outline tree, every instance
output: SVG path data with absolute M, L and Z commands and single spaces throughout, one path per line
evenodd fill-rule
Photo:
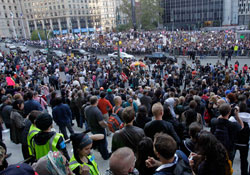
M 36 40 L 40 40 L 39 36 L 38 35 L 39 32 L 41 39 L 42 40 L 46 40 L 46 38 L 45 31 L 43 30 L 34 30 L 31 35 L 31 40 L 35 41 Z M 51 38 L 52 34 L 53 33 L 49 33 L 48 39 Z M 47 30 L 47 34 L 48 36 L 48 32 Z
M 162 21 L 162 17 L 163 11 L 164 10 L 161 5 L 161 0 L 140 0 L 139 3 L 139 5 L 136 5 L 136 18 L 137 26 L 141 26 L 142 29 L 147 30 L 151 30 L 157 27 L 159 23 L 163 22 Z M 130 26 L 132 27 L 132 13 L 131 9 L 132 9 L 130 0 L 121 0 L 123 1 L 123 5 L 121 7 L 121 11 L 128 16 Z

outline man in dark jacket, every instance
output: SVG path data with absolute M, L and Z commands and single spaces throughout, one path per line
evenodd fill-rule
M 52 112 L 53 118 L 56 123 L 59 127 L 60 130 L 64 136 L 64 139 L 67 140 L 68 138 L 67 132 L 66 130 L 66 126 L 71 134 L 75 133 L 74 132 L 71 125 L 72 117 L 72 113 L 68 105 L 62 103 L 62 98 L 58 97 L 56 99 L 56 104 L 58 104 L 54 107 Z
M 29 91 L 27 94 L 27 96 L 28 100 L 24 102 L 24 112 L 26 117 L 30 112 L 34 110 L 43 111 L 43 109 L 40 103 L 36 101 L 33 99 L 33 95 L 34 95 L 32 91 Z
M 156 133 L 160 133 L 161 132 L 166 133 L 173 137 L 177 143 L 178 144 L 180 144 L 180 139 L 177 134 L 172 125 L 172 124 L 166 121 L 162 120 L 162 117 L 164 113 L 162 104 L 159 102 L 157 103 L 155 103 L 152 108 L 152 112 L 155 118 L 155 120 L 147 123 L 144 128 L 145 135 L 149 137 L 153 140 Z
M 131 148 L 134 152 L 135 153 L 137 153 L 137 146 L 142 139 L 145 135 L 143 130 L 140 128 L 132 125 L 135 118 L 135 113 L 133 107 L 130 106 L 130 107 L 125 108 L 122 113 L 122 117 L 124 121 L 125 125 L 125 126 L 123 129 L 119 130 L 113 135 L 112 142 L 112 152 L 116 151 L 119 148 L 123 147 L 127 147 Z

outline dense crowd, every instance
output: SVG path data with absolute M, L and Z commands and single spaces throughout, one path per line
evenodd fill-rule
M 153 64 L 148 60 L 143 60 L 147 66 L 130 66 L 134 60 L 123 60 L 119 63 L 99 58 L 95 56 L 53 58 L 51 62 L 47 62 L 46 57 L 39 55 L 30 55 L 10 54 L 3 52 L 0 66 L 1 74 L 0 89 L 2 129 L 10 129 L 10 140 L 16 144 L 22 144 L 22 153 L 26 163 L 8 166 L 6 145 L 0 134 L 0 174 L 6 175 L 11 172 L 16 174 L 63 175 L 83 175 L 87 174 L 96 175 L 105 173 L 100 171 L 91 150 L 96 148 L 104 160 L 110 160 L 105 174 L 122 175 L 132 174 L 151 175 L 181 174 L 214 175 L 230 175 L 234 173 L 232 167 L 236 151 L 240 151 L 241 175 L 247 175 L 249 171 L 248 161 L 250 112 L 250 93 L 249 81 L 250 69 L 247 64 L 240 66 L 238 60 L 233 64 L 228 63 L 228 57 L 223 63 L 219 61 L 215 64 L 202 65 L 198 59 L 193 60 L 189 66 L 184 58 L 173 63 L 157 61 Z M 229 48 L 234 47 L 234 32 L 226 33 L 228 41 L 225 45 L 223 33 L 209 33 L 195 32 L 196 42 L 181 42 L 183 38 L 191 37 L 191 33 L 179 32 L 170 33 L 146 32 L 137 34 L 137 38 L 130 44 L 127 34 L 121 34 L 123 50 L 145 45 L 152 49 L 162 39 L 151 41 L 158 35 L 172 35 L 172 46 L 180 45 L 189 49 L 208 48 Z M 82 47 L 92 47 L 95 39 L 90 37 L 84 37 Z M 108 42 L 115 34 L 106 34 L 103 40 L 107 47 Z M 82 129 L 82 133 L 76 133 L 72 127 L 73 123 Z M 67 144 L 72 144 L 73 150 L 73 155 L 68 154 Z M 112 137 L 111 150 L 108 149 L 107 137 Z M 243 47 L 248 47 L 247 40 L 237 43 Z M 76 48 L 81 42 L 80 38 L 78 42 L 73 42 L 71 46 Z M 53 128 L 53 123 L 59 127 L 60 133 Z M 203 40 L 203 35 L 214 39 Z
M 93 33 L 89 35 L 73 35 L 59 36 L 50 40 L 49 42 L 50 46 L 57 49 L 61 48 L 68 52 L 70 51 L 70 48 L 81 48 L 93 53 L 102 54 L 106 54 L 111 53 L 115 50 L 117 50 L 117 40 L 120 39 L 120 47 L 124 52 L 129 53 L 134 55 L 143 54 L 149 54 L 158 51 L 162 51 L 170 53 L 176 55 L 187 55 L 191 52 L 195 51 L 199 55 L 209 55 L 216 56 L 224 54 L 235 55 L 249 55 L 249 39 L 243 35 L 239 38 L 235 31 L 227 30 L 229 31 L 213 31 L 209 32 L 199 31 L 175 31 L 171 32 L 167 31 L 143 32 L 133 32 L 107 33 L 104 34 L 100 33 Z M 27 43 L 30 45 L 41 46 L 46 47 L 46 41 L 41 42 L 35 41 L 28 41 Z

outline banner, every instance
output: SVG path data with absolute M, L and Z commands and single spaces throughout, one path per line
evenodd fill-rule
M 8 86 L 15 86 L 15 81 L 10 77 L 6 77 L 6 81 Z

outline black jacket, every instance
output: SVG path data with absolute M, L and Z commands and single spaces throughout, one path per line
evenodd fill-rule
M 137 146 L 142 139 L 145 135 L 143 130 L 141 128 L 134 126 L 125 126 L 124 128 L 115 132 L 112 139 L 112 152 L 113 152 L 120 148 L 125 146 L 131 148 L 136 154 L 137 150 Z

